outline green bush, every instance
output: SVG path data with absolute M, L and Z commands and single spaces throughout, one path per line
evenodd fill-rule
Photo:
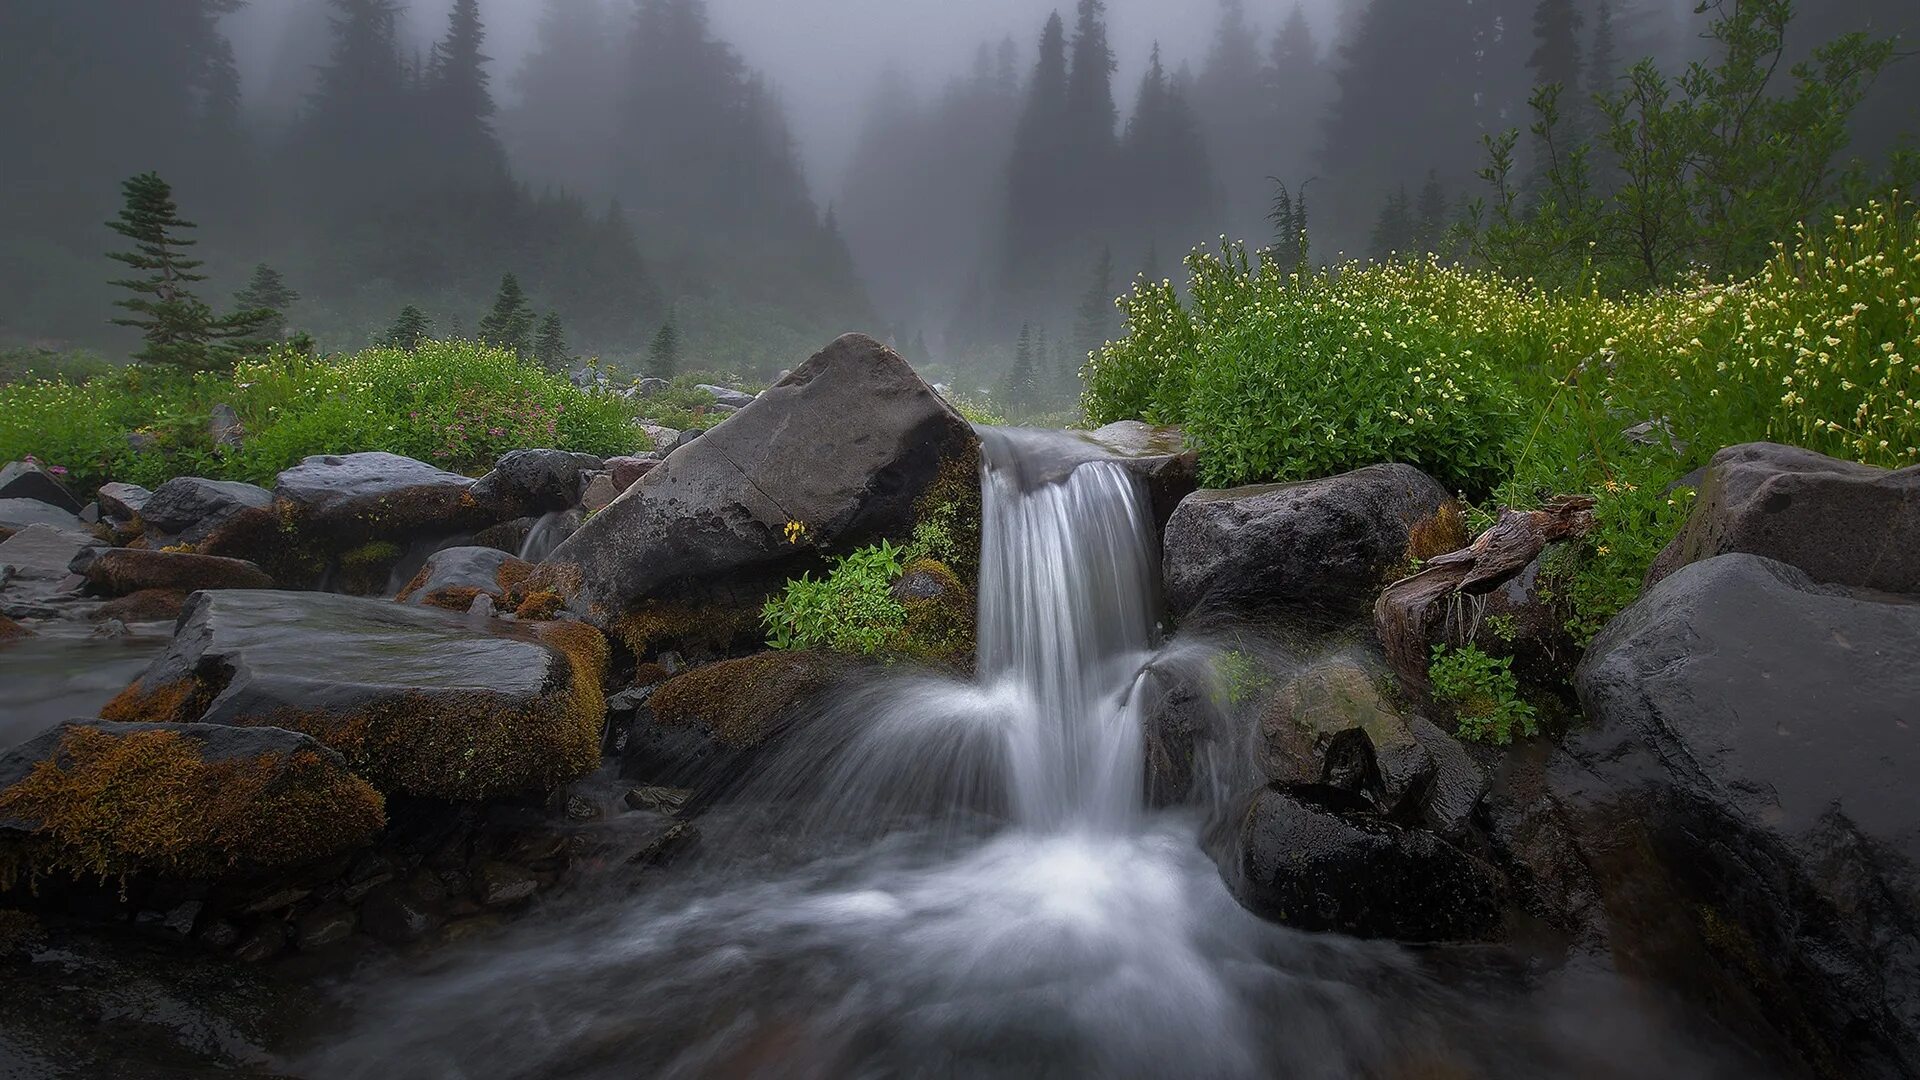
M 865 655 L 878 654 L 904 630 L 908 611 L 892 594 L 892 585 L 904 570 L 906 550 L 883 541 L 839 559 L 825 578 L 817 581 L 810 574 L 789 581 L 783 594 L 766 602 L 761 618 L 769 633 L 768 645 L 775 649 L 825 648 Z
M 1534 707 L 1520 699 L 1517 680 L 1511 670 L 1511 658 L 1494 658 L 1472 645 L 1450 650 L 1445 644 L 1435 645 L 1428 673 L 1435 699 L 1455 708 L 1458 738 L 1509 746 L 1516 736 L 1526 737 L 1539 733 Z

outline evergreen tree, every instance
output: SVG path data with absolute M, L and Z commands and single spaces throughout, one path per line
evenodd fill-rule
M 1277 177 L 1268 177 L 1274 188 L 1268 218 L 1273 230 L 1273 241 L 1267 252 L 1268 258 L 1283 269 L 1293 269 L 1307 264 L 1310 246 L 1310 234 L 1306 190 L 1313 180 L 1304 181 L 1298 190 L 1290 190 L 1285 182 Z
M 1443 255 L 1448 227 L 1447 216 L 1448 204 L 1444 188 L 1436 171 L 1430 171 L 1412 211 L 1413 224 L 1411 253 L 1418 255 L 1432 254 Z
M 557 313 L 550 312 L 541 320 L 533 345 L 533 356 L 542 366 L 555 371 L 564 369 L 570 356 L 562 323 Z
M 478 323 L 479 338 L 484 343 L 512 351 L 518 356 L 527 357 L 532 347 L 531 339 L 535 320 L 533 311 L 515 275 L 510 272 L 503 277 L 491 309 Z
M 247 286 L 234 295 L 235 302 L 241 310 L 266 312 L 271 316 L 263 321 L 257 332 L 259 338 L 266 341 L 278 341 L 286 336 L 287 325 L 286 314 L 291 305 L 299 299 L 299 294 L 286 285 L 279 272 L 262 262 L 254 268 Z
M 297 175 L 314 197 L 326 204 L 356 203 L 370 194 L 390 192 L 398 171 L 412 165 L 420 140 L 412 121 L 407 82 L 397 39 L 397 0 L 332 0 L 332 40 L 327 63 L 321 67 L 302 130 L 294 145 L 300 160 Z
M 1535 85 L 1559 85 L 1567 91 L 1566 100 L 1571 101 L 1583 83 L 1579 37 L 1585 19 L 1576 0 L 1539 0 L 1533 14 L 1534 49 L 1526 65 L 1533 74 Z
M 1040 38 L 1038 59 L 1029 83 L 1026 100 L 1016 130 L 1007 183 L 1006 289 L 1017 298 L 1037 288 L 1047 276 L 1046 264 L 1063 248 L 1074 230 L 1070 217 L 1071 179 L 1063 162 L 1063 141 L 1066 124 L 1067 62 L 1064 24 L 1056 11 L 1047 21 Z
M 432 336 L 432 322 L 417 306 L 409 304 L 404 307 L 382 337 L 382 344 L 392 347 L 412 351 Z
M 1275 158 L 1281 151 L 1279 135 L 1267 106 L 1265 61 L 1261 53 L 1261 35 L 1247 17 L 1245 0 L 1219 0 L 1220 13 L 1211 50 L 1193 90 L 1192 105 L 1201 122 L 1226 202 L 1226 223 L 1232 235 L 1249 236 L 1257 227 L 1265 199 L 1265 176 L 1276 168 Z
M 485 34 L 476 0 L 455 0 L 449 14 L 447 35 L 434 45 L 426 75 L 430 132 L 442 147 L 441 170 L 452 177 L 464 177 L 474 170 L 481 170 L 480 177 L 487 178 L 504 172 L 504 165 L 490 122 L 496 108 L 489 89 L 490 77 L 485 66 L 491 59 L 482 52 Z
M 1182 250 L 1207 237 L 1215 214 L 1215 190 L 1206 144 L 1197 118 L 1188 103 L 1185 79 L 1168 79 L 1156 45 L 1142 82 L 1123 145 L 1123 186 L 1129 197 L 1129 215 L 1152 240 Z
M 516 102 L 502 118 L 501 129 L 520 178 L 535 187 L 563 187 L 597 201 L 604 201 L 613 191 L 611 144 L 615 133 L 615 99 L 610 90 L 615 84 L 617 63 L 623 52 L 615 25 L 601 0 L 546 0 L 534 41 L 512 82 L 518 92 Z
M 1371 236 L 1370 251 L 1373 257 L 1383 259 L 1393 255 L 1409 253 L 1414 245 L 1415 233 L 1415 220 L 1412 206 L 1404 185 L 1398 191 L 1389 196 L 1377 219 Z
M 220 342 L 252 336 L 273 316 L 269 311 L 244 310 L 219 318 L 188 287 L 206 277 L 195 272 L 203 262 L 186 257 L 185 250 L 197 242 L 179 234 L 196 226 L 180 217 L 169 185 L 156 174 L 145 172 L 122 183 L 126 202 L 117 219 L 107 226 L 133 243 L 134 251 L 111 253 L 107 256 L 147 276 L 117 279 L 110 283 L 136 294 L 114 304 L 135 314 L 110 320 L 115 324 L 140 329 L 145 343 L 134 358 L 194 370 L 206 370 L 231 362 L 239 351 Z
M 671 378 L 677 371 L 681 349 L 681 336 L 673 322 L 670 318 L 657 332 L 649 347 L 649 375 L 658 378 Z
M 1074 336 L 1066 363 L 1061 365 L 1059 384 L 1069 396 L 1077 383 L 1081 365 L 1111 337 L 1116 314 L 1113 259 L 1110 249 L 1103 248 L 1095 265 L 1092 279 L 1077 311 Z

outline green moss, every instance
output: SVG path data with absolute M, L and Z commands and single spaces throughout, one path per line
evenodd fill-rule
M 973 593 L 946 564 L 932 558 L 921 558 L 910 563 L 904 568 L 903 581 L 923 576 L 939 583 L 940 593 L 934 597 L 903 597 L 906 618 L 900 632 L 890 644 L 890 651 L 909 658 L 930 662 L 965 665 L 975 652 L 976 607 Z
M 672 678 L 657 689 L 648 702 L 656 724 L 671 727 L 699 727 L 728 749 L 743 750 L 759 746 L 845 671 L 848 662 L 823 651 L 775 651 L 706 665 Z

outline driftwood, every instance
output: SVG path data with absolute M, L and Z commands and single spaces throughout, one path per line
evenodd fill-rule
M 1458 596 L 1473 597 L 1489 593 L 1516 577 L 1538 558 L 1549 544 L 1585 535 L 1592 528 L 1594 499 L 1587 496 L 1564 496 L 1537 511 L 1502 510 L 1496 523 L 1466 548 L 1431 559 L 1421 571 L 1388 587 L 1376 602 L 1375 620 L 1380 639 L 1395 670 L 1411 685 L 1424 687 L 1432 633 Z

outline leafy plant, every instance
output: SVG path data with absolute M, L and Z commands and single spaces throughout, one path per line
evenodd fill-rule
M 1457 723 L 1456 734 L 1463 739 L 1505 746 L 1517 737 L 1528 737 L 1539 733 L 1534 707 L 1520 698 L 1517 680 L 1511 670 L 1511 658 L 1494 658 L 1470 644 L 1454 650 L 1443 644 L 1435 645 L 1428 672 L 1434 698 L 1454 707 Z
M 867 655 L 879 653 L 906 625 L 907 610 L 892 594 L 892 585 L 904 570 L 903 549 L 884 541 L 838 559 L 825 578 L 816 581 L 810 574 L 789 581 L 783 594 L 768 601 L 762 609 L 762 621 L 768 631 L 768 645 L 775 649 L 824 648 Z

